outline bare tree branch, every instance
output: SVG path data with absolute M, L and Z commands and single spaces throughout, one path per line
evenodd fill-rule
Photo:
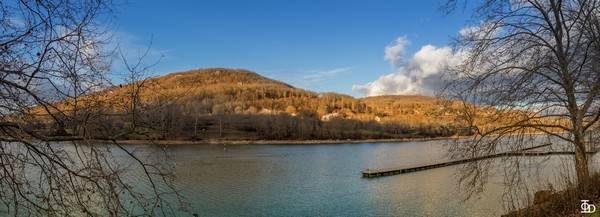
M 96 92 L 109 87 L 112 82 L 106 76 L 110 69 L 110 60 L 115 51 L 109 47 L 114 39 L 111 35 L 110 27 L 116 5 L 111 0 L 50 0 L 38 1 L 10 0 L 0 2 L 0 209 L 16 216 L 80 216 L 173 215 L 182 198 L 174 186 L 173 175 L 167 161 L 168 157 L 162 148 L 152 151 L 155 155 L 150 158 L 116 142 L 119 138 L 138 131 L 139 114 L 147 109 L 135 94 L 129 96 L 129 110 L 114 111 L 115 98 L 101 98 Z M 135 91 L 139 93 L 150 86 L 146 85 L 146 73 L 156 64 L 144 65 L 142 60 L 149 54 L 147 49 L 134 65 L 126 65 L 131 75 L 139 75 L 128 81 L 136 84 Z M 116 117 L 131 117 L 134 126 L 124 131 L 115 131 L 102 123 Z M 145 175 L 138 180 L 127 177 L 131 170 L 143 171 Z
M 600 41 L 600 5 L 599 1 L 578 0 L 558 1 L 518 0 L 514 1 L 494 0 L 487 0 L 481 3 L 476 12 L 477 25 L 461 33 L 455 41 L 455 52 L 463 55 L 458 63 L 448 65 L 446 76 L 447 86 L 441 91 L 443 96 L 465 101 L 465 105 L 474 105 L 494 108 L 493 112 L 484 117 L 475 108 L 465 109 L 469 127 L 476 132 L 474 138 L 461 140 L 454 144 L 449 145 L 450 156 L 480 156 L 506 149 L 516 150 L 532 140 L 522 139 L 534 133 L 542 133 L 548 137 L 564 141 L 571 144 L 575 153 L 574 160 L 578 183 L 581 192 L 585 192 L 589 176 L 586 146 L 595 141 L 585 138 L 598 127 L 600 116 Z M 482 163 L 464 167 L 461 180 L 466 185 L 478 189 L 486 182 L 489 166 Z M 448 1 L 451 11 L 458 1 Z

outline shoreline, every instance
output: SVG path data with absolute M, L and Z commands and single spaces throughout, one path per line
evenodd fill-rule
M 164 145 L 220 145 L 224 144 L 233 145 L 297 145 L 324 144 L 332 144 L 355 143 L 374 143 L 397 142 L 404 142 L 427 141 L 450 139 L 454 137 L 437 137 L 433 138 L 414 138 L 392 139 L 359 139 L 337 140 L 217 140 L 200 140 L 196 141 L 186 140 L 116 140 L 116 142 L 120 144 L 133 145 L 151 144 Z
M 336 139 L 325 139 L 321 140 L 317 139 L 309 140 L 297 140 L 293 139 L 289 140 L 264 140 L 242 139 L 223 139 L 191 140 L 179 140 L 175 139 L 159 140 L 133 139 L 121 139 L 115 141 L 120 144 L 131 145 L 153 144 L 162 145 L 217 145 L 221 144 L 244 145 L 262 144 L 283 145 L 298 145 L 321 144 L 332 144 L 355 143 L 373 143 L 396 142 L 405 142 L 428 141 L 455 139 L 473 138 L 473 136 L 455 136 L 441 137 L 404 138 L 386 139 L 348 139 L 344 140 Z M 91 140 L 95 142 L 104 142 L 111 141 L 113 140 Z M 527 133 L 527 135 L 541 135 L 544 133 Z

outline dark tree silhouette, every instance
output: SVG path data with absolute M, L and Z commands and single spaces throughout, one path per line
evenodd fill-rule
M 444 96 L 465 101 L 463 112 L 472 130 L 476 134 L 473 138 L 461 140 L 450 146 L 451 157 L 473 157 L 486 155 L 509 149 L 516 150 L 526 146 L 528 139 L 524 139 L 531 133 L 540 132 L 549 137 L 568 143 L 574 152 L 574 163 L 578 186 L 581 192 L 585 192 L 589 177 L 588 160 L 586 153 L 594 143 L 589 135 L 600 119 L 600 2 L 591 0 L 485 0 L 475 10 L 475 19 L 479 22 L 477 26 L 464 29 L 456 40 L 455 51 L 457 58 L 448 64 L 447 85 L 441 92 Z M 467 184 L 472 191 L 478 191 L 487 180 L 489 164 L 479 163 L 463 168 L 462 184 Z M 493 107 L 498 110 L 490 110 L 489 122 L 506 123 L 480 127 L 486 123 L 475 121 L 478 108 L 473 105 Z M 465 2 L 453 0 L 447 2 L 445 10 L 450 11 Z
M 106 109 L 112 100 L 89 94 L 111 86 L 105 75 L 109 71 L 111 58 L 115 52 L 109 47 L 113 39 L 110 33 L 110 28 L 116 6 L 109 0 L 59 0 L 25 1 L 9 0 L 0 2 L 0 211 L 11 215 L 58 216 L 86 215 L 97 216 L 123 216 L 131 214 L 165 214 L 176 209 L 169 201 L 176 201 L 179 196 L 174 189 L 164 152 L 153 150 L 152 154 L 136 152 L 129 147 L 122 146 L 115 141 L 127 131 L 112 135 L 102 130 L 109 127 L 102 121 L 114 114 Z M 142 85 L 133 85 L 128 114 L 119 115 L 131 117 L 133 124 L 139 115 L 141 108 L 135 105 L 140 100 L 136 95 Z M 143 172 L 138 180 L 129 177 L 131 171 L 126 168 Z M 133 76 L 138 68 L 131 68 Z M 94 139 L 101 139 L 106 142 L 99 143 Z M 128 130 L 136 130 L 135 125 Z

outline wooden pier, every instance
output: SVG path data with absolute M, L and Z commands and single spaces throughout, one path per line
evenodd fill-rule
M 470 162 L 486 159 L 494 158 L 504 156 L 533 156 L 556 155 L 572 155 L 575 153 L 572 151 L 528 151 L 530 150 L 552 145 L 550 144 L 541 145 L 522 149 L 515 151 L 511 151 L 505 152 L 484 156 L 472 158 L 468 158 L 453 160 L 446 160 L 435 162 L 424 163 L 411 165 L 403 167 L 399 167 L 378 169 L 372 170 L 368 169 L 362 172 L 362 176 L 366 178 L 370 178 L 384 176 L 407 173 L 436 168 L 455 165 Z M 588 154 L 592 154 L 597 152 L 587 152 Z

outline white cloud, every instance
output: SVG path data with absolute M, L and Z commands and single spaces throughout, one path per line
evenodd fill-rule
M 388 46 L 386 48 L 386 54 L 385 58 L 390 60 L 395 67 L 397 65 L 396 72 L 386 75 L 380 77 L 376 80 L 363 85 L 353 85 L 352 90 L 361 92 L 366 96 L 389 95 L 424 95 L 433 96 L 437 88 L 441 87 L 442 83 L 442 74 L 445 63 L 454 62 L 461 54 L 454 54 L 449 46 L 437 47 L 431 45 L 425 45 L 409 59 L 404 63 L 396 61 L 399 55 L 388 55 L 388 50 L 392 47 Z M 403 53 L 405 45 L 410 43 L 403 37 L 397 39 L 397 43 L 394 47 L 401 47 L 394 49 L 399 52 L 389 52 L 392 53 Z
M 347 67 L 343 68 L 339 68 L 328 70 L 312 70 L 304 72 L 301 76 L 304 79 L 309 81 L 310 82 L 319 82 L 327 78 L 333 77 L 341 73 L 343 73 L 351 69 L 350 67 Z
M 471 27 L 466 27 L 462 29 L 459 31 L 459 35 L 462 37 L 468 37 L 476 33 L 480 30 L 480 27 L 478 26 L 469 26 Z
M 352 67 L 341 67 L 343 68 L 326 69 L 322 69 L 304 70 L 298 71 L 292 74 L 288 74 L 284 77 L 277 78 L 296 87 L 307 89 L 322 89 L 326 87 L 325 82 L 338 76 L 341 74 L 345 73 L 352 69 Z
M 389 60 L 393 66 L 398 67 L 404 64 L 405 48 L 406 45 L 410 44 L 410 41 L 404 36 L 405 37 L 400 37 L 395 40 L 395 44 L 386 46 L 385 49 L 385 53 L 384 60 Z
M 473 40 L 481 40 L 487 38 L 493 38 L 497 36 L 501 33 L 502 29 L 502 28 L 495 25 L 495 23 L 486 22 L 482 22 L 477 26 L 472 26 L 466 27 L 460 30 L 459 32 L 459 36 L 466 39 Z

